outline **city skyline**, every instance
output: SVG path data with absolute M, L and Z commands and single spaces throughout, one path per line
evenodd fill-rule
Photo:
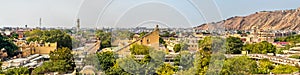
M 279 1 L 264 1 L 258 0 L 240 1 L 230 0 L 226 1 L 218 0 L 214 0 L 215 3 L 219 10 L 219 12 L 222 17 L 219 19 L 214 19 L 209 17 L 211 12 L 207 11 L 207 12 L 202 11 L 202 14 L 199 14 L 193 5 L 187 1 L 176 1 L 168 0 L 164 1 L 154 0 L 144 2 L 132 1 L 118 1 L 118 0 L 111 2 L 110 6 L 108 6 L 106 11 L 100 16 L 103 9 L 106 4 L 110 2 L 109 0 L 105 1 L 101 1 L 91 0 L 87 1 L 79 0 L 67 0 L 61 1 L 57 0 L 49 1 L 42 1 L 32 0 L 26 1 L 17 0 L 13 1 L 4 1 L 0 3 L 1 6 L 0 9 L 7 12 L 0 12 L 0 27 L 25 27 L 25 24 L 32 28 L 39 27 L 39 19 L 42 18 L 42 27 L 65 27 L 70 28 L 76 26 L 76 19 L 80 17 L 83 28 L 92 28 L 96 27 L 100 28 L 105 27 L 135 27 L 140 24 L 147 23 L 159 24 L 160 23 L 164 24 L 171 25 L 170 27 L 194 27 L 206 23 L 203 15 L 205 16 L 208 22 L 214 22 L 226 19 L 227 18 L 235 16 L 243 16 L 251 14 L 260 11 L 265 11 L 295 9 L 300 6 L 300 1 L 293 0 Z M 204 7 L 207 6 L 195 1 L 191 1 L 193 3 Z M 119 11 L 120 7 L 127 8 L 129 9 L 120 10 Z M 202 10 L 210 10 L 208 9 L 199 9 Z M 155 11 L 157 12 L 150 12 Z M 144 15 L 149 14 L 151 15 Z

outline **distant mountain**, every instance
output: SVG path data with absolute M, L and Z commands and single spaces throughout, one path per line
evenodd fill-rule
M 229 30 L 249 30 L 254 27 L 261 29 L 268 30 L 266 29 L 277 30 L 300 30 L 300 8 L 296 9 L 286 10 L 266 11 L 256 12 L 257 13 L 246 16 L 237 16 L 229 18 L 225 20 L 214 23 L 203 24 L 194 28 L 198 29 L 202 29 L 206 30 L 208 29 L 212 29 L 216 27 L 225 26 L 226 29 Z

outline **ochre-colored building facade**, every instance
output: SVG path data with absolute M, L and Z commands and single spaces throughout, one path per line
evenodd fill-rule
M 159 48 L 159 41 L 160 35 L 159 37 L 160 30 L 159 32 L 158 24 L 155 29 L 151 32 L 143 36 L 139 37 L 134 37 L 131 43 L 127 45 L 126 45 L 115 52 L 119 53 L 117 54 L 122 54 L 122 55 L 126 54 L 130 54 L 130 50 L 129 52 L 130 47 L 134 44 L 138 44 L 148 46 L 154 48 L 154 50 L 158 50 Z
M 15 44 L 20 47 L 20 51 L 22 52 L 22 57 L 26 57 L 31 55 L 34 54 L 47 55 L 52 51 L 56 50 L 57 48 L 57 43 L 47 43 L 41 44 L 37 42 L 31 42 L 28 44 L 27 44 L 23 41 L 18 41 L 20 42 L 16 42 Z

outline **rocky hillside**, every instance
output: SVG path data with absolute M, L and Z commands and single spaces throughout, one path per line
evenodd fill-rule
M 226 26 L 225 27 L 226 29 L 231 30 L 249 30 L 253 27 L 255 27 L 266 30 L 268 29 L 275 30 L 300 30 L 300 8 L 297 9 L 287 10 L 267 11 L 256 12 L 255 14 L 253 14 L 246 16 L 237 16 L 229 18 L 225 20 L 214 23 L 203 24 L 194 28 L 198 29 L 202 29 L 206 30 L 209 29 L 213 29 L 216 27 Z

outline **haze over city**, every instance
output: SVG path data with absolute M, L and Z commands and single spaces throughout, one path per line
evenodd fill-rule
M 24 27 L 26 24 L 29 27 L 39 27 L 39 19 L 42 18 L 42 27 L 75 27 L 77 18 L 81 18 L 81 24 L 83 28 L 92 28 L 96 27 L 100 28 L 105 27 L 135 27 L 139 24 L 145 23 L 147 22 L 155 24 L 166 24 L 171 27 L 194 27 L 202 24 L 208 22 L 214 22 L 238 15 L 242 16 L 251 14 L 260 11 L 265 10 L 269 11 L 276 10 L 297 9 L 296 8 L 300 7 L 300 0 L 245 0 L 241 1 L 233 0 L 214 0 L 215 3 L 211 3 L 218 7 L 217 9 L 213 7 L 211 8 L 204 3 L 200 1 L 194 0 L 189 1 L 181 0 L 176 1 L 172 0 L 154 0 L 150 1 L 146 0 L 136 1 L 112 0 L 42 0 L 5 0 L 0 3 L 0 8 L 2 12 L 0 12 L 0 27 L 5 27 L 9 26 L 14 27 Z M 221 18 L 215 18 L 209 16 L 214 16 L 215 13 L 220 13 Z M 200 7 L 200 14 L 197 8 L 193 4 Z M 219 10 L 219 12 L 209 11 L 211 10 Z
M 0 5 L 0 75 L 106 75 L 269 75 L 300 75 L 300 0 L 6 0 L 8 1 L 1 0 Z

